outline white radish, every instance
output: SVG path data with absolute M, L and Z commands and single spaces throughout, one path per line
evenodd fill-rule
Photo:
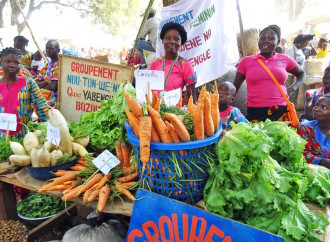
M 72 145 L 72 149 L 74 154 L 77 155 L 84 156 L 89 153 L 87 151 L 81 144 L 80 144 L 73 142 Z
M 40 166 L 39 162 L 37 158 L 37 154 L 39 150 L 38 148 L 33 148 L 30 153 L 31 159 L 32 168 L 33 167 L 40 167 Z
M 11 155 L 9 158 L 9 160 L 15 164 L 15 165 L 20 166 L 27 166 L 31 164 L 31 157 L 28 155 Z
M 57 159 L 61 158 L 63 155 L 62 151 L 58 149 L 54 150 L 50 153 L 51 162 L 51 166 L 52 166 L 56 165 Z
M 87 147 L 87 145 L 88 145 L 90 141 L 90 137 L 88 135 L 87 137 L 83 137 L 75 139 L 74 143 L 75 142 L 82 145 L 82 146 Z
M 27 155 L 27 153 L 23 146 L 20 143 L 16 142 L 8 142 L 10 143 L 10 147 L 14 154 L 17 155 Z
M 44 144 L 46 149 L 50 152 L 51 152 L 55 149 L 55 145 L 52 143 L 48 141 L 47 140 Z
M 61 138 L 59 146 L 60 150 L 64 153 L 66 153 L 70 156 L 68 157 L 72 157 L 72 147 L 71 134 L 70 136 L 68 125 L 64 117 L 60 112 L 59 110 L 53 108 L 49 110 L 49 122 L 55 127 L 59 129 L 60 133 L 60 138 Z
M 35 133 L 38 138 L 40 144 L 44 143 L 45 139 L 46 138 L 42 135 L 42 131 L 40 130 L 36 130 L 32 133 Z
M 48 150 L 47 150 L 44 145 L 42 148 L 38 150 L 36 159 L 37 159 L 38 164 L 39 162 L 40 167 L 45 167 L 50 166 L 51 162 L 50 158 L 50 154 Z
M 39 145 L 39 141 L 37 135 L 33 132 L 28 132 L 25 136 L 23 140 L 23 144 L 26 151 L 29 152 L 34 148 L 38 147 Z

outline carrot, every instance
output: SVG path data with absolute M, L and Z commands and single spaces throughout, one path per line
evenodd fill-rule
M 122 144 L 121 142 L 122 154 L 123 152 L 124 163 L 125 167 L 130 167 L 130 155 L 131 149 L 128 143 L 124 142 Z
M 136 171 L 137 166 L 135 165 L 132 167 L 128 167 L 123 169 L 123 172 L 124 176 L 128 175 L 129 174 L 137 172 Z
M 215 89 L 214 93 L 211 96 L 211 114 L 214 126 L 215 132 L 218 130 L 220 121 L 219 103 L 219 95 L 217 87 L 217 83 L 215 83 Z
M 187 111 L 189 113 L 193 116 L 191 117 L 194 117 L 194 115 L 196 107 L 194 103 L 193 104 L 193 99 L 192 94 L 189 98 L 188 102 Z
M 118 158 L 120 162 L 119 168 L 120 167 L 122 168 L 124 165 L 124 159 L 121 146 L 121 142 L 117 140 L 115 146 L 116 153 Z
M 130 95 L 126 92 L 123 93 L 128 107 L 131 111 L 132 110 L 131 99 Z
M 63 176 L 67 174 L 73 173 L 77 173 L 75 171 L 65 170 L 58 170 L 58 171 L 54 173 L 57 177 Z
M 180 98 L 177 104 L 176 103 L 176 107 L 180 109 L 181 111 L 182 105 L 182 89 L 180 89 Z
M 79 191 L 83 185 L 80 185 L 78 186 L 73 189 L 69 191 L 67 191 L 63 194 L 65 195 L 61 197 L 62 202 L 63 201 L 67 201 L 71 200 L 76 197 L 77 197 L 76 195 L 77 191 Z
M 203 100 L 198 102 L 196 108 L 194 116 L 194 131 L 196 139 L 197 140 L 205 139 L 204 138 L 204 120 L 203 116 L 204 108 L 204 98 Z
M 99 182 L 100 182 L 103 177 L 103 175 L 99 173 L 95 175 L 82 186 L 78 192 L 77 190 L 76 197 L 77 197 L 81 194 L 88 190 L 90 188 L 95 184 Z
M 111 173 L 107 173 L 109 174 L 104 175 L 101 181 L 97 183 L 92 187 L 95 189 L 99 189 L 103 187 L 111 178 L 112 177 Z
M 95 189 L 92 188 L 88 189 L 88 190 L 84 192 L 83 198 L 83 202 L 87 202 L 90 195 L 94 190 Z
M 81 179 L 79 180 L 75 180 L 71 181 L 70 187 L 65 190 L 70 190 L 76 187 L 81 184 Z
M 181 142 L 180 138 L 174 128 L 172 124 L 167 121 L 165 121 L 165 123 L 171 135 L 174 142 L 175 143 L 179 143 Z
M 157 99 L 157 101 L 153 107 L 158 113 L 160 110 L 161 99 L 159 99 L 161 98 Z
M 150 153 L 150 145 L 151 137 L 152 123 L 151 119 L 149 116 L 143 115 L 140 121 L 139 133 L 140 141 L 140 159 L 143 164 L 142 172 L 143 174 L 145 166 L 149 159 Z M 144 105 L 144 113 L 148 112 L 147 111 L 147 110 Z
M 63 184 L 61 185 L 56 185 L 49 188 L 48 191 L 65 190 L 69 188 L 70 186 L 71 188 L 71 185 L 67 185 Z
M 38 190 L 38 192 L 43 192 L 56 185 L 60 185 L 67 181 L 74 180 L 77 176 L 77 172 L 72 172 L 74 173 L 69 173 L 64 175 L 60 177 L 55 178 L 51 183 L 45 185 Z
M 148 93 L 145 94 L 146 100 L 146 102 L 149 106 L 151 103 L 150 98 Z
M 125 109 L 125 112 L 127 116 L 128 120 L 129 123 L 133 130 L 134 135 L 137 137 L 140 137 L 138 136 L 139 134 L 139 122 L 138 118 L 133 115 L 129 110 Z
M 148 106 L 148 113 L 152 120 L 152 124 L 156 129 L 163 143 L 173 143 L 173 140 L 170 134 L 169 133 L 167 128 L 164 122 L 161 118 L 160 114 L 150 106 Z
M 98 202 L 97 206 L 97 210 L 100 212 L 102 212 L 108 200 L 110 193 L 110 187 L 106 186 L 104 186 L 100 189 Z
M 126 196 L 128 198 L 133 201 L 137 200 L 136 199 L 131 193 L 132 192 L 130 192 L 125 188 L 121 186 L 120 185 L 119 183 L 116 187 L 117 191 L 118 191 L 122 194 Z
M 154 142 L 161 142 L 161 140 L 157 131 L 154 127 L 153 125 L 151 128 L 151 141 Z
M 213 135 L 215 130 L 214 127 L 214 126 L 211 113 L 211 101 L 207 96 L 207 94 L 206 93 L 204 100 L 204 109 L 203 113 L 204 123 L 204 127 L 205 135 L 208 136 L 208 137 Z
M 129 108 L 133 113 L 135 117 L 138 117 L 143 115 L 142 107 L 141 106 L 136 100 L 132 99 L 131 98 L 129 94 L 125 92 L 124 91 L 124 96 L 128 105 Z
M 158 95 L 156 91 L 153 91 L 152 96 L 152 102 L 151 106 L 154 107 L 158 100 Z
M 202 102 L 204 97 L 206 93 L 206 90 L 205 85 L 204 85 L 199 95 L 197 103 L 198 102 Z
M 86 169 L 87 167 L 80 164 L 77 164 L 69 168 L 72 170 L 75 171 L 81 171 Z
M 100 189 L 95 189 L 97 190 L 92 191 L 89 196 L 87 201 L 90 202 L 94 201 L 97 196 L 98 198 L 100 191 Z
M 122 177 L 117 178 L 117 181 L 121 183 L 126 183 L 130 181 L 132 181 L 138 178 L 138 174 L 137 173 L 133 173 Z
M 130 181 L 132 182 L 122 183 L 121 184 L 121 185 L 127 187 L 128 188 L 136 184 L 138 182 L 136 181 Z
M 87 167 L 88 166 L 88 162 L 87 164 L 85 157 L 81 156 L 77 161 L 78 163 Z
M 164 116 L 170 121 L 174 128 L 176 132 L 183 142 L 191 141 L 189 133 L 184 125 L 182 121 L 180 121 L 176 115 L 171 113 L 165 113 Z

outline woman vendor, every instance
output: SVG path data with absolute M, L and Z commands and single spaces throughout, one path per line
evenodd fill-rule
M 307 120 L 312 120 L 313 118 L 312 108 L 313 108 L 319 98 L 330 92 L 330 66 L 329 66 L 325 69 L 324 74 L 322 80 L 323 86 L 317 89 L 315 89 L 307 90 L 305 95 L 306 99 L 305 104 L 305 116 Z
M 327 94 L 320 98 L 319 98 L 312 110 L 313 114 L 313 117 L 315 120 L 303 123 L 297 128 L 297 133 L 308 142 L 305 146 L 304 155 L 308 163 L 320 165 L 330 168 L 330 94 Z
M 171 22 L 164 25 L 160 33 L 160 37 L 164 46 L 165 52 L 165 56 L 154 60 L 150 66 L 150 70 L 163 70 L 165 75 L 164 77 L 165 81 L 165 91 L 169 91 L 181 88 L 182 91 L 185 85 L 187 88 L 187 93 L 183 99 L 185 105 L 188 101 L 188 99 L 192 94 L 194 102 L 196 100 L 195 85 L 197 79 L 195 75 L 193 67 L 190 61 L 184 58 L 179 56 L 178 52 L 180 47 L 186 42 L 187 38 L 187 33 L 182 25 L 177 23 Z
M 31 119 L 33 110 L 32 103 L 33 103 L 40 121 L 46 121 L 48 118 L 48 107 L 44 98 L 38 86 L 32 78 L 17 75 L 19 74 L 21 61 L 20 50 L 10 47 L 3 49 L 0 53 L 0 63 L 3 69 L 4 74 L 0 81 L 0 113 L 16 114 L 17 126 L 16 131 L 9 131 L 9 135 L 21 140 L 27 132 L 26 127 L 22 125 L 22 123 L 27 124 Z M 5 137 L 7 130 L 0 130 L 0 138 Z
M 235 87 L 238 90 L 245 79 L 247 83 L 247 119 L 252 122 L 259 122 L 268 119 L 272 121 L 288 121 L 287 110 L 287 104 L 276 85 L 270 76 L 257 60 L 260 59 L 274 75 L 285 94 L 289 97 L 303 82 L 306 75 L 299 65 L 291 57 L 281 54 L 275 52 L 275 47 L 279 44 L 281 36 L 281 32 L 279 27 L 275 25 L 271 25 L 260 31 L 258 45 L 260 52 L 253 56 L 247 56 L 241 60 L 237 68 L 237 73 L 234 82 Z M 297 77 L 297 80 L 294 84 L 287 88 L 284 86 L 288 76 L 288 72 Z
M 26 46 L 28 45 L 29 40 L 24 37 L 19 35 L 14 38 L 14 48 L 19 49 L 21 54 L 21 67 L 23 67 L 25 69 L 30 70 L 31 66 L 30 64 L 31 64 L 33 57 L 33 53 L 29 51 L 26 50 Z

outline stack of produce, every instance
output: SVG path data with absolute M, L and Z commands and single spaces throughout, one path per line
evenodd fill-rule
M 320 188 L 320 183 L 314 184 L 309 184 L 305 174 L 308 173 L 302 156 L 305 142 L 296 134 L 295 130 L 288 127 L 283 122 L 274 122 L 272 123 L 249 124 L 245 123 L 232 124 L 233 129 L 225 134 L 216 147 L 217 156 L 210 160 L 209 172 L 210 176 L 204 190 L 204 198 L 207 210 L 228 218 L 234 219 L 281 236 L 287 241 L 320 241 L 316 234 L 324 231 L 325 226 L 329 224 L 324 215 L 316 215 L 308 210 L 303 201 L 306 190 L 312 189 L 315 196 L 327 195 L 323 200 L 329 201 L 329 179 L 326 187 Z M 316 194 L 317 191 L 327 190 L 326 194 Z M 316 181 L 321 181 L 320 176 Z
M 23 224 L 19 221 L 9 220 L 0 220 L 0 241 L 17 241 L 24 242 L 26 241 L 27 231 L 27 230 Z

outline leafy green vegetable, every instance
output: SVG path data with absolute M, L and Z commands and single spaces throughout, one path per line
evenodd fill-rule
M 17 206 L 17 211 L 23 215 L 24 216 L 30 218 L 41 218 L 49 216 L 56 214 L 61 211 L 65 208 L 65 202 L 61 201 L 61 199 L 56 197 L 50 196 L 44 194 L 33 192 L 32 192 L 19 202 Z
M 302 201 L 302 197 L 308 192 L 308 180 L 304 174 L 296 172 L 299 168 L 300 158 L 302 151 L 300 144 L 304 144 L 291 130 L 287 131 L 292 137 L 287 136 L 283 131 L 279 132 L 281 125 L 268 123 L 254 124 L 246 123 L 232 124 L 233 129 L 225 134 L 221 141 L 216 146 L 217 158 L 210 160 L 209 178 L 204 189 L 204 198 L 208 211 L 243 222 L 255 227 L 280 235 L 287 241 L 321 241 L 317 238 L 316 233 L 322 233 L 329 223 L 323 215 L 318 216 L 311 212 Z M 274 142 L 281 142 L 288 141 L 284 149 Z M 282 167 L 272 156 L 272 155 L 282 160 Z M 290 148 L 288 144 L 297 145 Z
M 76 157 L 75 155 L 70 158 L 68 153 L 64 153 L 62 157 L 56 160 L 56 165 L 57 165 L 73 161 L 73 160 L 77 159 L 77 155 Z
M 9 137 L 7 143 L 5 138 L 1 138 L 0 141 L 0 162 L 3 161 L 7 161 L 10 155 L 14 154 L 13 153 L 10 147 L 9 141 L 14 141 L 19 142 L 16 138 L 12 137 Z
M 126 92 L 130 93 L 131 98 L 135 98 L 136 96 L 134 87 L 129 83 L 120 85 L 117 92 L 113 98 L 108 100 L 104 100 L 101 105 L 103 107 L 95 112 L 90 112 L 85 114 L 81 116 L 80 122 L 69 122 L 69 128 L 71 133 L 73 137 L 80 136 L 83 134 L 88 134 L 90 137 L 90 147 L 96 151 L 100 151 L 106 149 L 113 150 L 115 146 L 115 143 L 122 134 L 122 127 L 126 118 L 124 110 L 126 108 L 128 108 L 123 93 Z
M 39 130 L 42 131 L 41 138 L 43 140 L 45 140 L 46 139 L 47 131 L 48 122 L 43 122 L 39 123 L 31 121 L 29 121 L 27 125 L 29 130 L 32 132 L 35 130 Z

